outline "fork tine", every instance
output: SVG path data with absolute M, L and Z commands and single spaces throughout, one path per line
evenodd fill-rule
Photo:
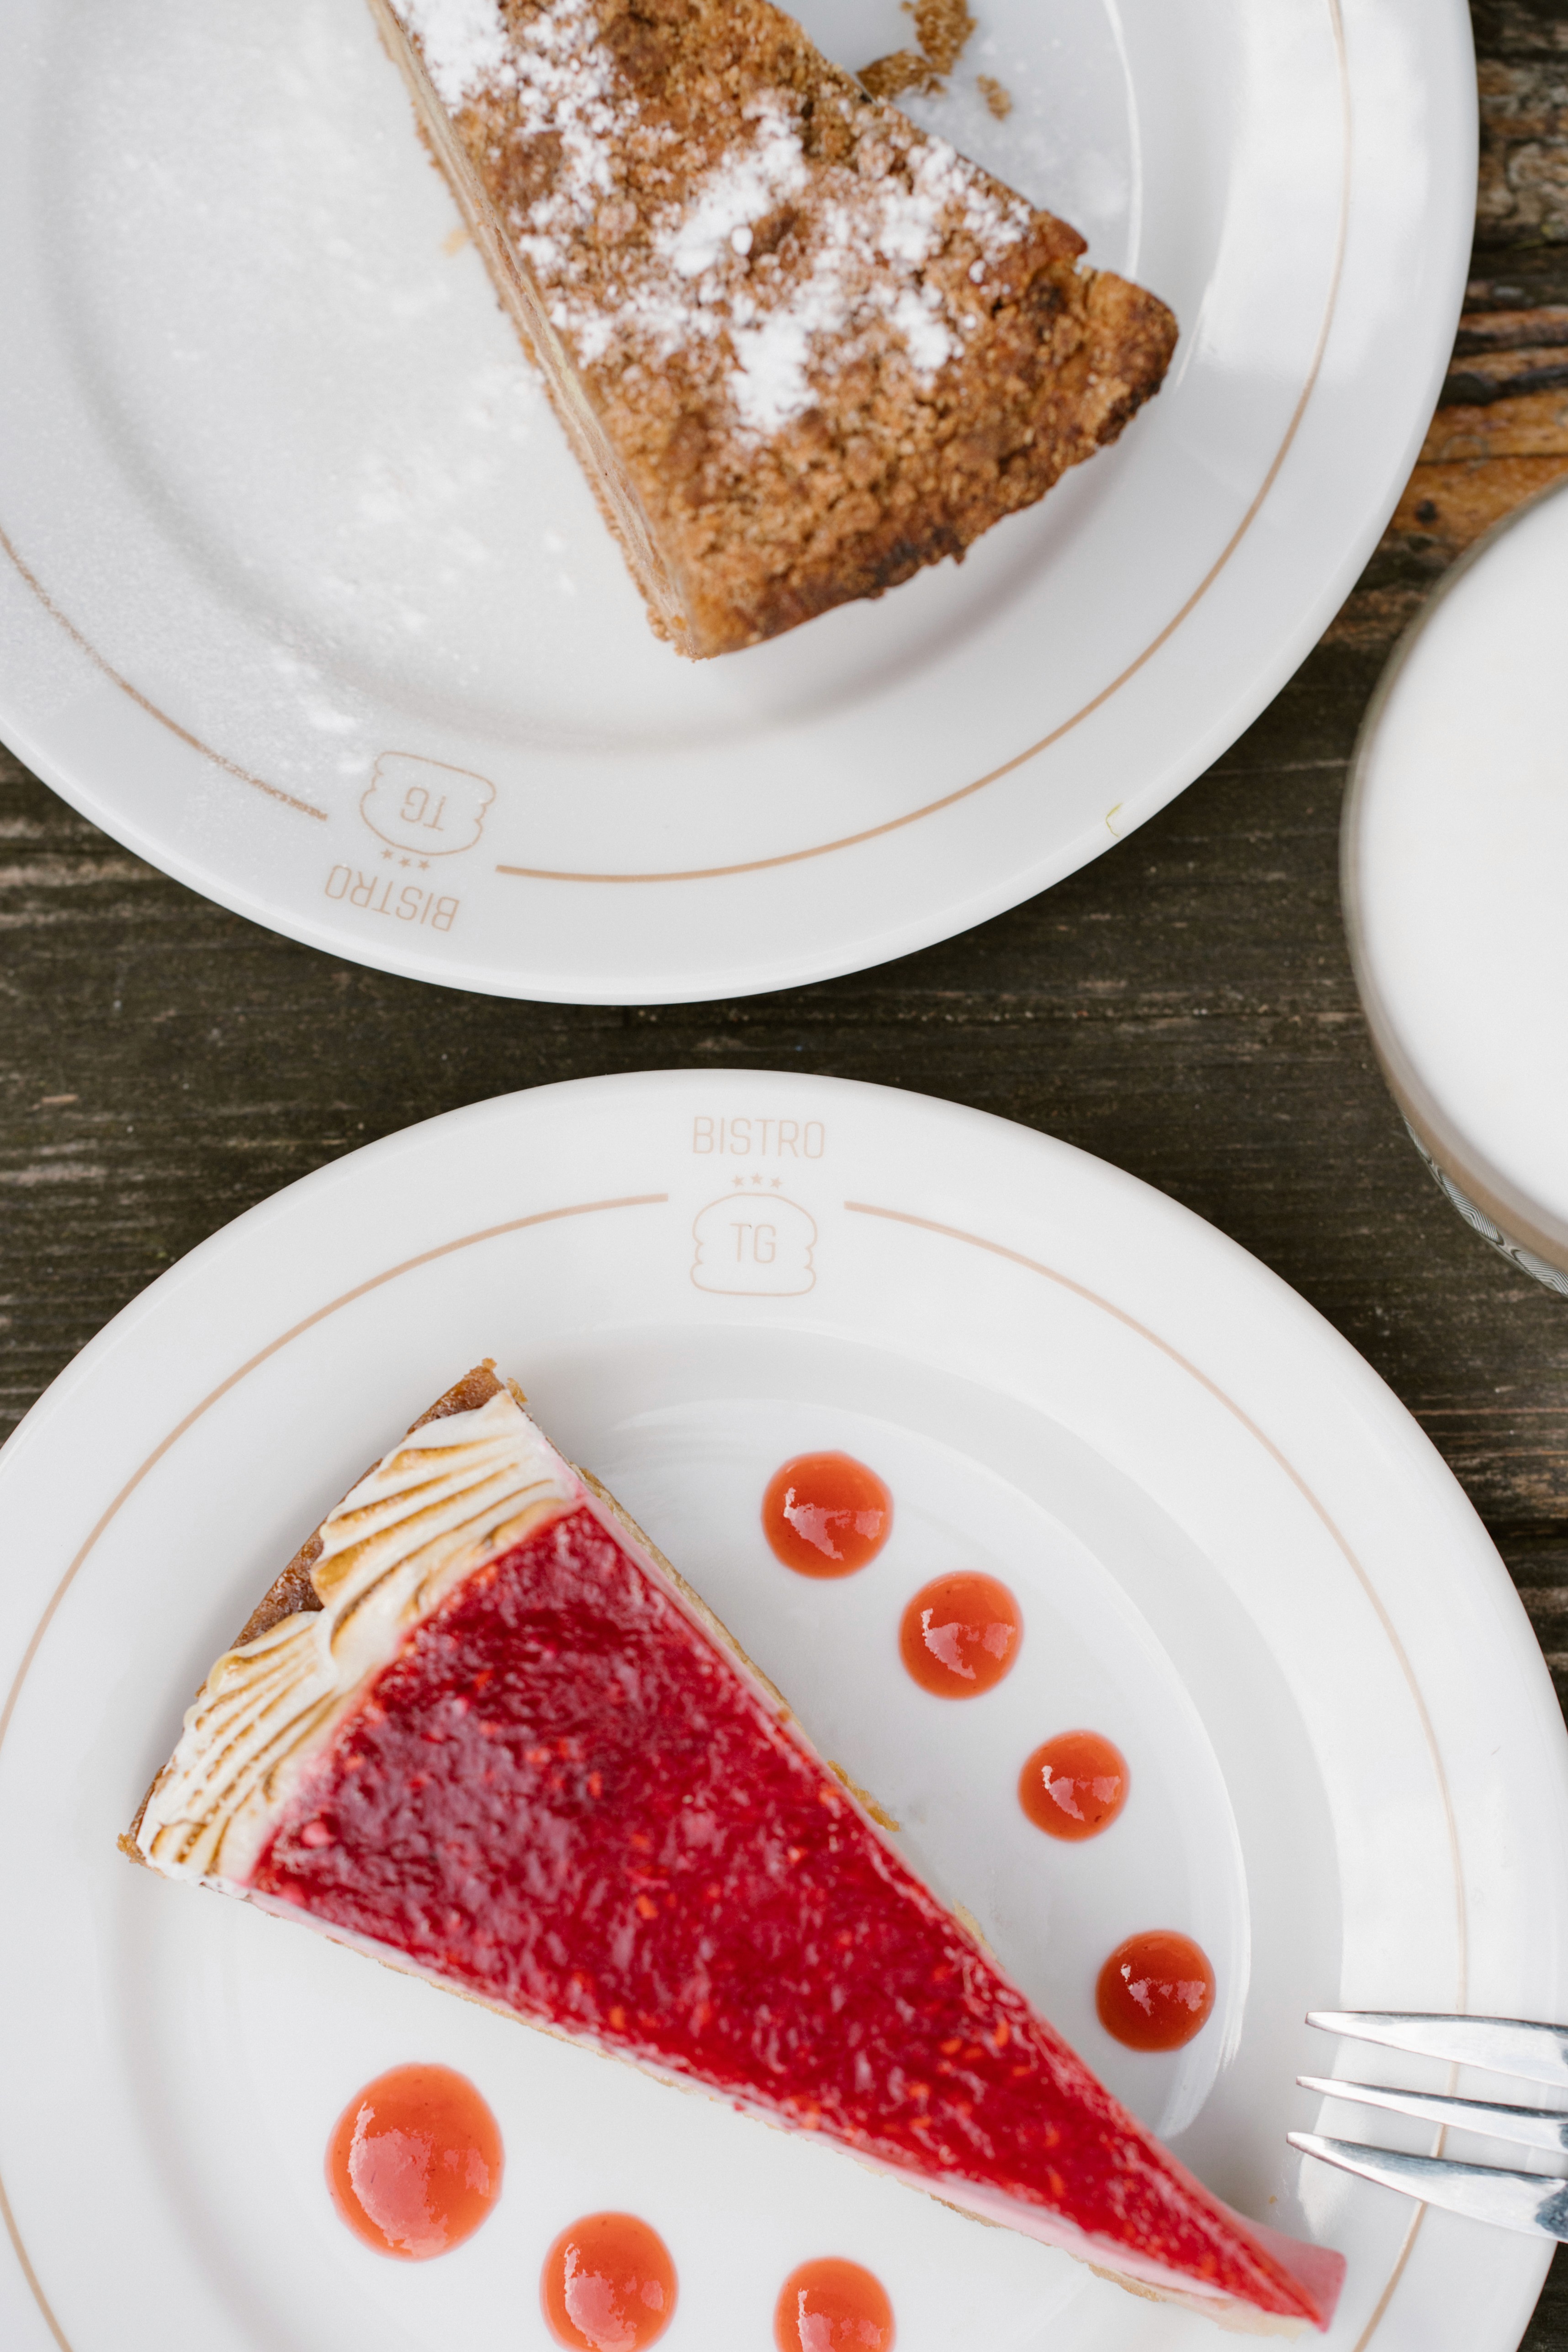
M 1429 2122 L 1556 2153 L 1568 2152 L 1568 2113 L 1422 2093 L 1390 2090 L 1381 2086 L 1307 2075 L 1298 2076 L 1300 2086 L 1327 2095 Z
M 1331 2033 L 1544 2084 L 1568 2087 L 1568 2027 L 1514 2020 L 1403 2012 L 1336 2012 L 1309 2011 L 1308 2023 Z
M 1289 2133 L 1290 2146 L 1362 2178 L 1468 2217 L 1529 2235 L 1568 2241 L 1568 2181 L 1538 2175 L 1386 2150 L 1311 2134 Z

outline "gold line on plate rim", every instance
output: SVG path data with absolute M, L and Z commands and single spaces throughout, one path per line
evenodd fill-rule
M 310 818 L 328 821 L 328 812 L 250 772 L 213 749 L 154 703 L 108 661 L 61 608 L 23 559 L 4 529 L 0 527 L 0 547 L 43 606 L 110 682 L 174 735 L 224 771 L 275 800 Z
M 1228 1393 L 1176 1348 L 1126 1310 L 1068 1275 L 1006 1245 L 949 1224 L 885 1206 L 846 1200 L 845 1211 L 903 1225 L 978 1248 L 1051 1281 L 1103 1311 L 1162 1352 L 1229 1412 L 1303 1496 L 1348 1563 L 1371 1604 L 1400 1666 L 1416 1710 L 1442 1800 L 1455 1891 L 1458 1964 L 1456 2010 L 1462 2014 L 1468 2003 L 1468 1938 L 1464 1871 L 1450 1788 L 1426 1699 L 1406 1651 L 1381 1598 L 1352 1548 L 1312 1488 L 1279 1446 Z M 1390 2276 L 1352 2352 L 1365 2352 L 1403 2276 L 1428 2208 L 1417 2203 Z M 1437 2131 L 1433 2152 L 1440 2155 L 1446 2143 L 1446 2128 Z

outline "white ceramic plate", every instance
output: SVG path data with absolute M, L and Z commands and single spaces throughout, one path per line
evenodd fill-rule
M 1058 879 L 1152 814 L 1225 749 L 1298 664 L 1348 590 L 1408 473 L 1449 350 L 1471 234 L 1476 93 L 1463 0 L 976 0 L 982 25 L 950 96 L 913 110 L 1088 234 L 1092 261 L 1137 276 L 1173 304 L 1184 335 L 1167 387 L 1121 443 L 952 564 L 756 650 L 693 667 L 661 647 L 434 172 L 361 0 L 10 0 L 0 36 L 0 299 L 10 359 L 0 391 L 0 730 L 84 814 L 169 872 L 258 921 L 365 963 L 494 993 L 605 1003 L 730 996 L 867 965 L 956 931 Z M 802 0 L 807 28 L 853 67 L 908 37 L 896 0 Z M 1015 110 L 997 122 L 974 90 L 976 70 L 1004 80 Z
M 1208 2323 L 1132 2300 L 1062 2255 L 961 2218 L 842 2158 L 658 2086 L 246 1909 L 129 1868 L 114 1843 L 211 1657 L 344 1484 L 459 1370 L 489 1351 L 523 1379 L 547 1427 L 612 1484 L 791 1696 L 813 1735 L 897 1812 L 914 1864 L 975 1912 L 1004 1961 L 1118 2091 L 1216 2189 L 1249 2212 L 1340 2246 L 1350 2259 L 1337 2352 L 1508 2352 L 1541 2284 L 1545 2252 L 1300 2162 L 1284 2135 L 1320 2120 L 1294 2074 L 1335 2060 L 1301 2021 L 1308 2006 L 1395 2005 L 1561 2016 L 1568 2008 L 1568 1773 L 1554 1695 L 1512 1588 L 1460 1491 L 1407 1415 L 1347 1346 L 1273 1276 L 1184 1210 L 1090 1158 L 1001 1122 L 900 1093 L 798 1076 L 677 1074 L 585 1081 L 478 1105 L 349 1156 L 238 1220 L 145 1292 L 61 1376 L 0 1459 L 0 1688 L 12 1691 L 0 1737 L 0 2158 L 14 2255 L 0 2254 L 0 2343 L 79 2352 L 446 2352 L 456 2343 L 545 2348 L 535 2281 L 553 2234 L 584 2210 L 630 2207 L 666 2236 L 681 2278 L 669 2352 L 763 2352 L 777 2286 L 798 2260 L 833 2251 L 868 2263 L 892 2294 L 901 2352 L 1169 2352 L 1212 2344 Z M 321 2178 L 326 2134 L 351 2093 L 390 2063 L 447 2062 L 476 2079 L 502 2122 L 510 2165 L 502 2206 L 458 2254 L 413 2269 L 369 2254 L 335 2221 Z M 805 1583 L 773 1563 L 757 1525 L 763 1481 L 791 1451 L 826 1443 L 871 1460 L 896 1491 L 896 1533 L 873 1567 L 844 1583 Z M 1020 1663 L 994 1695 L 958 1706 L 920 1694 L 897 1660 L 900 1605 L 931 1575 L 961 1563 L 1001 1573 L 1025 1607 Z M 1140 2057 L 1108 2041 L 1092 2010 L 1095 1970 L 1123 1934 L 1152 1925 L 1194 1933 L 1217 1966 L 1216 2014 L 1183 2053 Z M 1088 1722 L 1124 1748 L 1133 1790 L 1120 1823 L 1089 1845 L 1056 1845 L 1026 1824 L 1014 1795 L 1020 1761 L 1050 1731 Z

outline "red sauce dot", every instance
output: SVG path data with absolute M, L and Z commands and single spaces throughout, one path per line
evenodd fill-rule
M 768 1484 L 763 1505 L 763 1528 L 772 1549 L 785 1566 L 803 1575 L 826 1579 L 847 1575 L 866 1566 L 880 1551 L 892 1528 L 892 1497 L 883 1481 L 865 1465 L 839 1451 L 798 1455 L 783 1465 Z
M 1117 1819 L 1126 1801 L 1129 1784 L 1126 1762 L 1113 1743 L 1094 1732 L 1079 1730 L 1059 1734 L 1035 1750 L 1022 1769 L 1018 1787 L 1019 1801 L 1030 1821 L 1053 1837 L 1077 1842 L 1098 1834 Z
M 575 2352 L 640 2352 L 661 2337 L 674 2313 L 677 2298 L 676 2268 L 663 2242 L 648 2224 L 632 2215 L 609 2210 L 580 2219 L 559 2235 L 547 2254 L 541 2277 L 541 2299 L 545 2320 L 557 2343 Z
M 826 2257 L 802 2263 L 785 2281 L 775 2309 L 774 2339 L 779 2352 L 892 2352 L 896 2334 L 890 2302 L 879 2281 L 867 2269 L 845 2259 Z
M 1215 2004 L 1215 1980 L 1211 1962 L 1196 1942 L 1174 1931 L 1154 1930 L 1134 1935 L 1117 1947 L 1100 1969 L 1097 1988 L 1097 2005 L 1101 2023 L 1115 2039 L 1131 2048 L 1145 2051 L 1172 2051 L 1194 2038 L 1205 2023 Z
M 378 2252 L 408 2260 L 426 2260 L 458 2246 L 482 2224 L 500 2194 L 504 2157 L 500 2129 L 487 2104 L 467 2078 L 443 2066 L 415 2064 L 394 2069 L 367 2084 L 345 2108 L 330 2138 L 326 2165 L 328 2185 L 339 2214 L 355 2234 Z
M 996 1580 L 978 1572 L 960 1572 L 935 1580 L 919 1591 L 905 1608 L 900 1629 L 900 1648 L 905 1667 L 921 1687 L 942 1697 L 960 1698 L 980 1695 L 999 1684 L 1016 1662 L 1023 1630 L 1021 1612 L 1010 1591 Z

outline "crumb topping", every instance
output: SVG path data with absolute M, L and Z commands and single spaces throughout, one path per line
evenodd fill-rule
M 879 595 L 924 566 L 952 557 L 1116 436 L 1163 375 L 1177 331 L 1163 303 L 1117 278 L 1077 267 L 1085 241 L 829 61 L 773 0 L 373 0 L 437 156 L 474 228 L 500 297 L 541 364 L 557 412 L 645 594 L 655 630 L 698 658 L 762 641 L 852 598 Z M 910 0 L 925 74 L 956 57 L 972 24 L 963 0 Z
M 914 17 L 918 49 L 901 49 L 874 60 L 859 71 L 858 79 L 874 97 L 893 98 L 911 89 L 927 95 L 940 93 L 945 87 L 944 78 L 952 73 L 976 26 L 963 0 L 903 0 L 904 11 Z
M 408 30 L 418 39 L 426 68 L 444 104 L 456 110 L 487 81 L 505 82 L 510 68 L 504 23 L 495 0 L 404 0 L 398 11 Z
M 945 85 L 928 58 L 919 50 L 902 49 L 879 58 L 860 69 L 858 79 L 873 97 L 890 100 L 910 91 L 928 95 L 940 93 Z
M 913 0 L 910 7 L 921 47 L 938 74 L 948 75 L 953 70 L 976 25 L 963 0 Z
M 894 346 L 918 385 L 928 387 L 981 322 L 982 304 L 962 293 L 1030 232 L 1031 209 L 953 151 L 852 89 L 836 94 L 837 124 L 787 84 L 764 89 L 682 121 L 637 81 L 601 0 L 551 0 L 503 8 L 502 0 L 403 0 L 402 12 L 443 102 L 457 116 L 471 151 L 492 107 L 504 116 L 508 232 L 537 276 L 550 320 L 584 369 L 635 359 L 659 368 L 682 352 L 727 400 L 732 429 L 763 439 L 805 414 L 835 378 Z M 963 269 L 932 276 L 929 265 L 961 239 Z

